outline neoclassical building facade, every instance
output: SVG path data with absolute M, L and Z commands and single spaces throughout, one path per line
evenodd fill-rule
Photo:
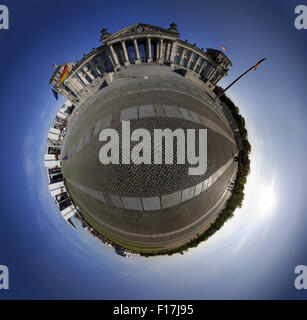
M 218 81 L 226 74 L 232 64 L 225 54 L 221 50 L 211 49 L 203 50 L 185 40 L 181 40 L 176 24 L 172 23 L 168 29 L 142 23 L 138 23 L 118 31 L 112 34 L 106 29 L 101 29 L 101 46 L 93 49 L 90 53 L 84 55 L 82 59 L 75 64 L 70 62 L 61 65 L 56 68 L 50 80 L 50 83 L 56 91 L 76 105 L 80 104 L 102 86 L 105 86 L 112 82 L 113 77 L 113 73 L 127 67 L 131 64 L 151 63 L 155 63 L 167 65 L 175 71 L 205 87 L 206 89 L 213 90 Z M 69 71 L 64 80 L 61 77 L 66 66 L 68 66 Z

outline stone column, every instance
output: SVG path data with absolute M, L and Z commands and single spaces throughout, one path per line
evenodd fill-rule
M 194 52 L 190 51 L 188 52 L 190 53 L 187 60 L 186 67 L 187 68 L 190 70 L 188 66 L 191 60 L 193 53 Z
M 200 56 L 198 55 L 194 63 L 194 65 L 192 69 L 192 71 L 197 72 L 195 70 L 197 66 L 200 59 Z
M 159 49 L 158 40 L 156 40 L 156 49 L 155 56 L 156 62 L 159 58 Z
M 78 75 L 78 73 L 74 73 L 76 74 L 72 77 L 74 87 L 76 88 L 76 91 L 82 91 L 80 90 L 84 89 L 85 84 L 84 83 L 82 80 Z
M 110 51 L 107 53 L 107 59 L 110 63 L 113 69 L 114 72 L 114 67 L 115 63 L 114 62 L 111 54 Z
M 137 41 L 136 39 L 133 40 L 135 51 L 136 57 L 135 64 L 139 64 L 141 61 L 140 62 L 140 57 L 138 48 Z
M 159 47 L 159 62 L 163 62 L 163 59 L 164 61 L 162 54 L 163 56 L 163 40 L 161 37 Z
M 93 71 L 94 69 L 95 73 L 96 71 L 97 77 L 99 77 L 100 73 L 98 69 L 97 68 L 97 67 L 93 61 L 92 59 L 90 62 L 90 65 Z
M 78 72 L 79 73 L 77 73 L 79 77 L 85 85 L 89 84 L 88 80 L 85 78 L 83 73 L 80 69 Z
M 147 62 L 152 62 L 152 58 L 151 45 L 151 38 L 147 38 L 146 45 L 147 43 Z
M 196 73 L 201 74 L 202 71 L 204 67 L 208 61 L 205 59 L 204 60 L 198 72 Z
M 115 65 L 113 66 L 115 70 L 116 69 L 120 67 L 119 61 L 117 55 L 114 50 L 112 43 L 110 46 L 109 44 L 109 48 L 113 59 Z
M 124 54 L 124 59 L 125 59 L 124 63 L 125 65 L 129 65 L 130 64 L 128 55 L 125 43 L 125 41 L 122 41 L 121 43 L 123 52 Z
M 177 46 L 176 46 L 174 41 L 172 41 L 171 45 L 170 60 L 171 64 L 174 65 L 174 63 L 175 51 Z
M 170 53 L 171 43 L 169 42 L 168 41 L 167 45 L 165 59 L 167 61 L 169 61 L 169 57 Z
M 179 56 L 178 63 L 178 65 L 181 65 L 183 57 L 184 57 L 184 53 L 186 49 L 182 47 L 182 50 Z
M 84 66 L 82 69 L 83 72 L 93 81 L 95 79 L 93 75 L 90 73 L 88 69 L 89 69 L 88 66 Z
M 207 79 L 209 80 L 217 69 L 213 66 L 212 67 L 209 73 L 208 74 Z

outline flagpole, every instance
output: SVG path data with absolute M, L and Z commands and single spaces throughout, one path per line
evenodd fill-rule
M 254 65 L 251 67 L 246 71 L 242 74 L 229 85 L 219 94 L 218 95 L 214 100 L 216 102 L 219 97 L 220 97 L 233 85 L 245 75 L 253 69 L 258 67 L 265 59 L 266 61 L 266 58 L 263 58 Z

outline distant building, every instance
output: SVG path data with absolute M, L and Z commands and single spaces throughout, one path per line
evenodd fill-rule
M 50 129 L 49 129 L 47 141 L 44 158 L 44 162 L 48 184 L 48 189 L 64 219 L 69 222 L 72 227 L 74 226 L 69 219 L 76 214 L 77 210 L 72 202 L 66 189 L 64 183 L 64 179 L 61 170 L 61 147 L 64 133 L 65 133 L 69 115 L 70 115 L 73 107 L 72 103 L 67 102 L 59 109 Z
M 61 64 L 55 71 L 50 79 L 50 83 L 56 91 L 75 104 L 79 104 L 88 98 L 95 90 L 112 82 L 112 74 L 132 64 L 149 63 L 156 63 L 168 65 L 193 81 L 206 84 L 206 87 L 213 90 L 218 81 L 226 75 L 232 63 L 222 51 L 214 49 L 201 50 L 194 44 L 179 39 L 180 34 L 177 29 L 177 25 L 173 22 L 168 29 L 147 24 L 139 23 L 118 31 L 113 34 L 109 33 L 105 28 L 101 30 L 101 36 L 102 46 L 95 48 L 75 64 L 72 62 Z M 63 82 L 60 81 L 63 70 L 67 65 L 70 71 Z

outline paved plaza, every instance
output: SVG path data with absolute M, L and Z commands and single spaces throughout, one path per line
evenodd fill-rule
M 230 195 L 227 186 L 230 180 L 234 181 L 238 165 L 232 160 L 237 151 L 234 136 L 221 107 L 216 104 L 204 88 L 180 75 L 167 66 L 147 63 L 147 64 L 132 65 L 114 74 L 112 83 L 100 89 L 84 103 L 76 108 L 68 125 L 61 152 L 62 158 L 67 156 L 67 160 L 62 161 L 62 170 L 69 193 L 85 218 L 98 232 L 124 245 L 136 248 L 170 248 L 187 242 L 206 229 L 217 217 Z M 102 165 L 98 156 L 102 143 L 98 138 L 102 129 L 107 128 L 119 129 L 123 120 L 131 120 L 131 129 L 146 128 L 151 132 L 156 128 L 185 129 L 207 129 L 208 141 L 207 170 L 204 175 L 196 176 L 188 175 L 188 165 L 133 165 Z

